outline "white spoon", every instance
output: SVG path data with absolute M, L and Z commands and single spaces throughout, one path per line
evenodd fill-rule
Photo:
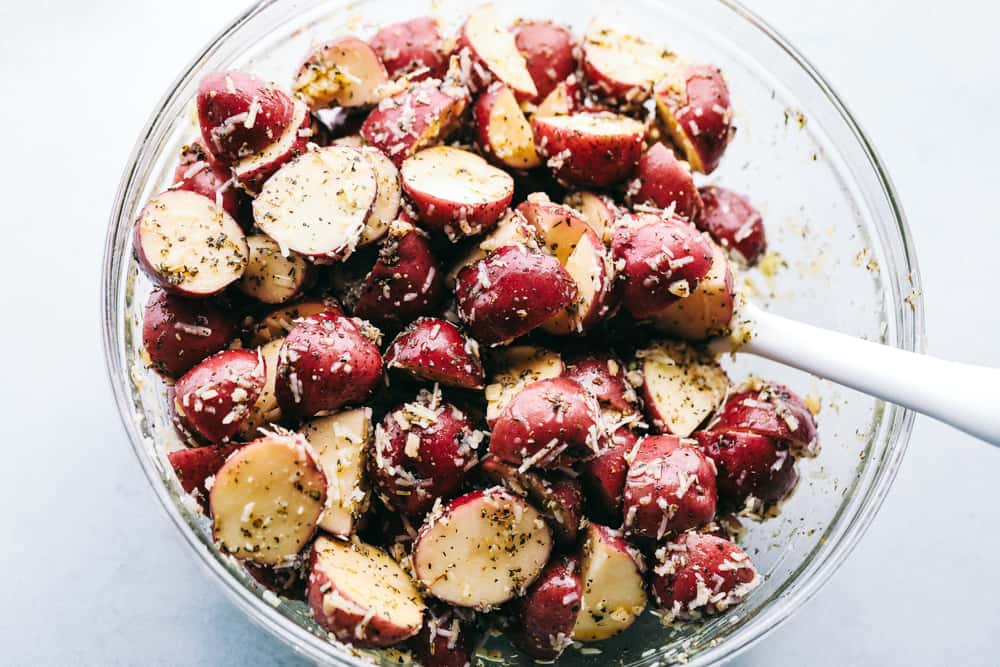
M 771 314 L 749 303 L 744 303 L 738 314 L 741 336 L 746 339 L 736 348 L 737 352 L 754 354 L 813 374 L 937 419 L 994 445 L 1000 446 L 1000 369 L 957 363 L 905 351 L 805 324 Z M 735 348 L 731 337 L 711 340 L 710 347 L 715 353 L 729 353 Z

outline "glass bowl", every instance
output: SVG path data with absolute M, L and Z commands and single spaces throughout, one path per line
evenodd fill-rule
M 722 66 L 730 85 L 739 130 L 719 170 L 708 179 L 750 194 L 765 216 L 772 250 L 764 272 L 753 270 L 741 279 L 756 301 L 786 316 L 913 351 L 923 351 L 923 327 L 918 272 L 913 247 L 895 192 L 870 143 L 836 95 L 810 64 L 760 19 L 730 0 L 639 0 L 613 4 L 598 0 L 506 0 L 500 7 L 506 15 L 555 18 L 581 31 L 592 16 L 605 17 L 663 43 L 688 57 Z M 181 490 L 166 460 L 166 452 L 181 446 L 169 422 L 163 383 L 142 362 L 140 317 L 151 286 L 133 259 L 131 225 L 144 201 L 167 186 L 180 145 L 196 135 L 191 104 L 201 75 L 216 68 L 243 67 L 276 81 L 287 81 L 311 44 L 347 31 L 367 36 L 378 24 L 431 13 L 453 28 L 480 0 L 271 0 L 258 3 L 224 29 L 171 85 L 139 138 L 122 178 L 110 220 L 104 259 L 102 307 L 104 342 L 112 388 L 130 441 L 157 496 L 191 547 L 234 601 L 252 619 L 310 660 L 338 664 L 388 663 L 388 656 L 356 651 L 329 642 L 312 623 L 303 605 L 264 592 L 237 562 L 213 548 L 207 519 Z M 765 580 L 742 606 L 695 626 L 667 630 L 648 613 L 629 631 L 594 650 L 569 649 L 561 663 L 651 665 L 684 660 L 700 666 L 730 655 L 772 630 L 815 593 L 850 553 L 877 511 L 895 476 L 910 434 L 912 413 L 763 360 L 741 357 L 724 361 L 736 380 L 751 372 L 785 382 L 820 401 L 821 456 L 800 463 L 801 482 L 776 519 L 751 525 L 744 542 Z M 482 661 L 528 664 L 498 637 L 491 637 L 480 654 Z

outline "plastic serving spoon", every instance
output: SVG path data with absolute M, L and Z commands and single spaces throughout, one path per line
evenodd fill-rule
M 735 346 L 733 337 L 715 338 L 708 347 L 718 353 L 738 352 L 754 354 L 813 374 L 937 419 L 996 446 L 1000 446 L 1000 369 L 957 363 L 905 351 L 794 321 L 771 314 L 745 301 L 737 316 L 741 328 L 735 335 L 740 341 Z

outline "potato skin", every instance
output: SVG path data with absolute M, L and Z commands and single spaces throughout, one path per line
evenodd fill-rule
M 390 77 L 394 78 L 404 75 L 415 81 L 431 77 L 443 76 L 447 67 L 447 61 L 443 48 L 439 22 L 431 17 L 424 16 L 384 26 L 371 38 L 370 43 L 382 60 Z M 427 72 L 417 75 L 412 73 L 427 67 Z
M 508 634 L 515 645 L 536 660 L 556 660 L 572 642 L 571 635 L 581 608 L 583 589 L 579 558 L 573 555 L 557 557 L 552 560 L 524 596 L 513 604 L 514 621 Z
M 630 134 L 587 134 L 553 124 L 548 118 L 535 115 L 531 120 L 540 154 L 550 159 L 548 163 L 558 179 L 580 187 L 607 187 L 624 180 L 632 171 L 640 158 L 644 133 L 640 130 Z M 616 116 L 605 112 L 582 112 L 578 115 L 595 116 Z
M 183 426 L 210 443 L 224 442 L 236 435 L 264 387 L 266 379 L 265 363 L 255 350 L 225 350 L 205 359 L 182 376 L 175 385 L 173 405 L 178 418 Z
M 718 244 L 732 252 L 743 263 L 749 266 L 754 266 L 764 254 L 767 248 L 766 234 L 762 217 L 746 197 L 732 190 L 716 186 L 708 186 L 701 189 L 700 194 L 705 208 L 697 223 L 699 228 L 709 233 Z
M 305 299 L 284 305 L 271 311 L 250 327 L 247 337 L 247 341 L 250 346 L 261 346 L 275 339 L 285 337 L 294 326 L 297 320 L 323 312 L 328 312 L 340 315 L 344 315 L 340 305 L 332 298 L 316 299 Z
M 385 355 L 386 368 L 396 368 L 418 379 L 466 389 L 482 389 L 485 381 L 485 375 L 477 344 L 474 340 L 468 337 L 454 324 L 444 319 L 432 318 L 422 318 L 415 321 L 392 342 Z
M 172 189 L 188 190 L 205 196 L 215 201 L 218 196 L 222 208 L 247 231 L 249 224 L 241 208 L 246 200 L 242 190 L 231 183 L 232 175 L 228 167 L 216 161 L 213 155 L 199 141 L 195 141 L 183 147 L 180 160 L 175 170 Z
M 688 161 L 694 170 L 709 174 L 717 168 L 733 134 L 731 105 L 728 87 L 720 69 L 714 66 L 702 64 L 681 64 L 682 70 L 664 79 L 655 86 L 654 92 L 661 115 L 668 115 L 668 127 L 677 144 L 683 147 Z
M 525 19 L 518 19 L 511 28 L 514 34 L 516 46 L 525 59 L 528 71 L 536 87 L 537 95 L 531 100 L 537 102 L 542 100 L 562 81 L 571 75 L 576 69 L 576 60 L 573 55 L 574 41 L 571 33 L 565 26 L 549 21 Z
M 283 415 L 307 417 L 334 411 L 345 405 L 363 401 L 369 396 L 382 375 L 382 359 L 376 344 L 365 335 L 357 321 L 332 312 L 324 312 L 301 319 L 289 332 L 280 351 L 275 390 Z
M 474 621 L 474 613 L 440 603 L 428 605 L 427 617 L 421 632 L 408 643 L 422 667 L 471 667 L 478 642 L 478 635 Z M 445 631 L 448 635 L 437 632 L 438 629 Z
M 642 155 L 638 162 L 635 179 L 629 184 L 628 197 L 630 205 L 643 204 L 665 209 L 674 204 L 674 213 L 692 221 L 696 220 L 700 217 L 703 207 L 702 199 L 695 185 L 688 164 L 675 158 L 674 152 L 661 143 L 656 143 Z
M 816 422 L 802 398 L 786 386 L 776 383 L 764 383 L 751 381 L 732 392 L 709 425 L 708 430 L 749 432 L 791 442 L 795 455 L 814 456 L 818 451 Z
M 179 377 L 210 355 L 221 350 L 238 335 L 238 329 L 234 316 L 210 300 L 202 299 L 191 299 L 169 293 L 156 288 L 150 295 L 144 310 L 142 335 L 144 346 L 156 371 L 169 377 Z
M 634 389 L 625 379 L 625 364 L 611 352 L 582 353 L 564 357 L 566 366 L 562 376 L 576 381 L 587 391 L 594 395 L 602 407 L 611 409 L 623 416 L 637 414 L 639 410 L 638 398 Z
M 615 444 L 592 459 L 583 463 L 581 471 L 581 478 L 586 494 L 588 512 L 596 518 L 609 523 L 621 519 L 625 484 L 628 471 L 626 456 L 634 446 L 634 442 L 626 440 Z M 636 438 L 634 434 L 626 429 L 622 430 Z
M 694 435 L 706 456 L 713 460 L 717 471 L 717 486 L 720 503 L 734 509 L 741 509 L 751 495 L 763 502 L 766 507 L 779 502 L 789 494 L 799 478 L 794 465 L 795 460 L 788 448 L 787 443 L 774 438 L 753 433 L 730 431 L 698 431 Z
M 203 509 L 207 512 L 209 507 L 208 502 L 209 491 L 206 487 L 206 480 L 213 475 L 221 468 L 228 456 L 241 447 L 242 443 L 231 443 L 223 445 L 210 445 L 174 451 L 168 454 L 168 459 L 185 492 L 194 495 Z

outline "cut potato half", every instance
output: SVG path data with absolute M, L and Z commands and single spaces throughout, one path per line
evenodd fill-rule
M 327 477 L 327 504 L 322 518 L 319 523 L 320 528 L 334 535 L 347 537 L 355 533 L 358 520 L 368 508 L 369 492 L 365 474 L 367 459 L 367 448 L 372 436 L 371 408 L 358 408 L 333 415 L 313 419 L 303 424 L 301 431 L 315 450 L 317 461 Z
M 241 424 L 238 434 L 242 440 L 252 440 L 260 435 L 259 429 L 281 421 L 281 411 L 275 393 L 275 382 L 279 351 L 284 340 L 282 336 L 260 346 L 259 353 L 264 362 L 265 370 L 265 381 L 264 386 L 248 414 Z
M 393 162 L 381 151 L 376 148 L 368 146 L 363 146 L 358 148 L 371 163 L 375 171 L 378 189 L 377 196 L 367 220 L 359 242 L 362 246 L 371 244 L 382 239 L 388 232 L 390 223 L 396 219 L 400 209 L 402 198 L 399 171 Z
M 590 524 L 586 529 L 581 568 L 583 583 L 583 602 L 572 635 L 573 640 L 586 642 L 604 640 L 626 630 L 644 610 L 647 601 L 638 553 L 632 550 L 618 532 L 597 524 Z
M 303 257 L 295 253 L 283 254 L 278 244 L 265 234 L 256 234 L 247 238 L 249 258 L 246 268 L 237 286 L 241 292 L 265 304 L 279 304 L 289 301 L 300 293 L 308 279 L 310 271 L 310 265 Z
M 539 347 L 529 346 L 512 346 L 499 351 L 495 358 L 496 370 L 491 382 L 485 389 L 487 404 L 486 416 L 488 423 L 493 424 L 516 394 L 529 384 L 542 380 L 558 377 L 563 373 L 565 367 L 559 354 Z
M 531 126 L 521 109 L 515 96 L 509 87 L 495 84 L 480 96 L 474 108 L 479 143 L 482 148 L 503 166 L 514 169 L 530 169 L 539 165 L 541 160 L 535 147 L 534 136 Z
M 311 120 L 308 107 L 301 102 L 295 101 L 291 122 L 274 142 L 263 149 L 242 159 L 232 166 L 233 176 L 250 191 L 256 192 L 261 184 L 279 168 L 293 158 L 306 150 L 306 146 L 312 135 Z
M 676 57 L 668 50 L 640 36 L 624 32 L 614 27 L 595 23 L 588 30 L 582 42 L 583 70 L 592 90 L 623 104 L 637 104 L 649 97 L 653 84 L 668 71 Z
M 531 100 L 537 96 L 537 88 L 528 70 L 526 60 L 517 47 L 514 34 L 507 29 L 507 23 L 502 20 L 493 4 L 486 4 L 472 12 L 463 26 L 459 38 L 459 46 L 467 48 L 471 57 L 480 68 L 485 68 L 489 72 L 484 76 L 477 73 L 478 84 L 485 87 L 493 78 L 510 87 L 520 100 Z
M 312 110 L 335 106 L 346 108 L 371 105 L 380 101 L 389 79 L 386 69 L 378 55 L 368 43 L 357 38 L 348 36 L 324 44 L 314 50 L 302 64 L 293 85 L 293 92 L 307 103 Z
M 711 357 L 691 346 L 681 342 L 661 341 L 635 353 L 641 367 L 645 403 L 654 427 L 660 432 L 676 435 L 683 438 L 689 437 L 720 404 L 725 397 L 730 385 L 727 375 Z
M 735 309 L 736 297 L 734 287 L 734 278 L 727 255 L 720 246 L 712 244 L 713 258 L 712 267 L 690 296 L 674 302 L 658 313 L 651 316 L 650 321 L 656 329 L 682 339 L 695 341 L 728 334 Z

